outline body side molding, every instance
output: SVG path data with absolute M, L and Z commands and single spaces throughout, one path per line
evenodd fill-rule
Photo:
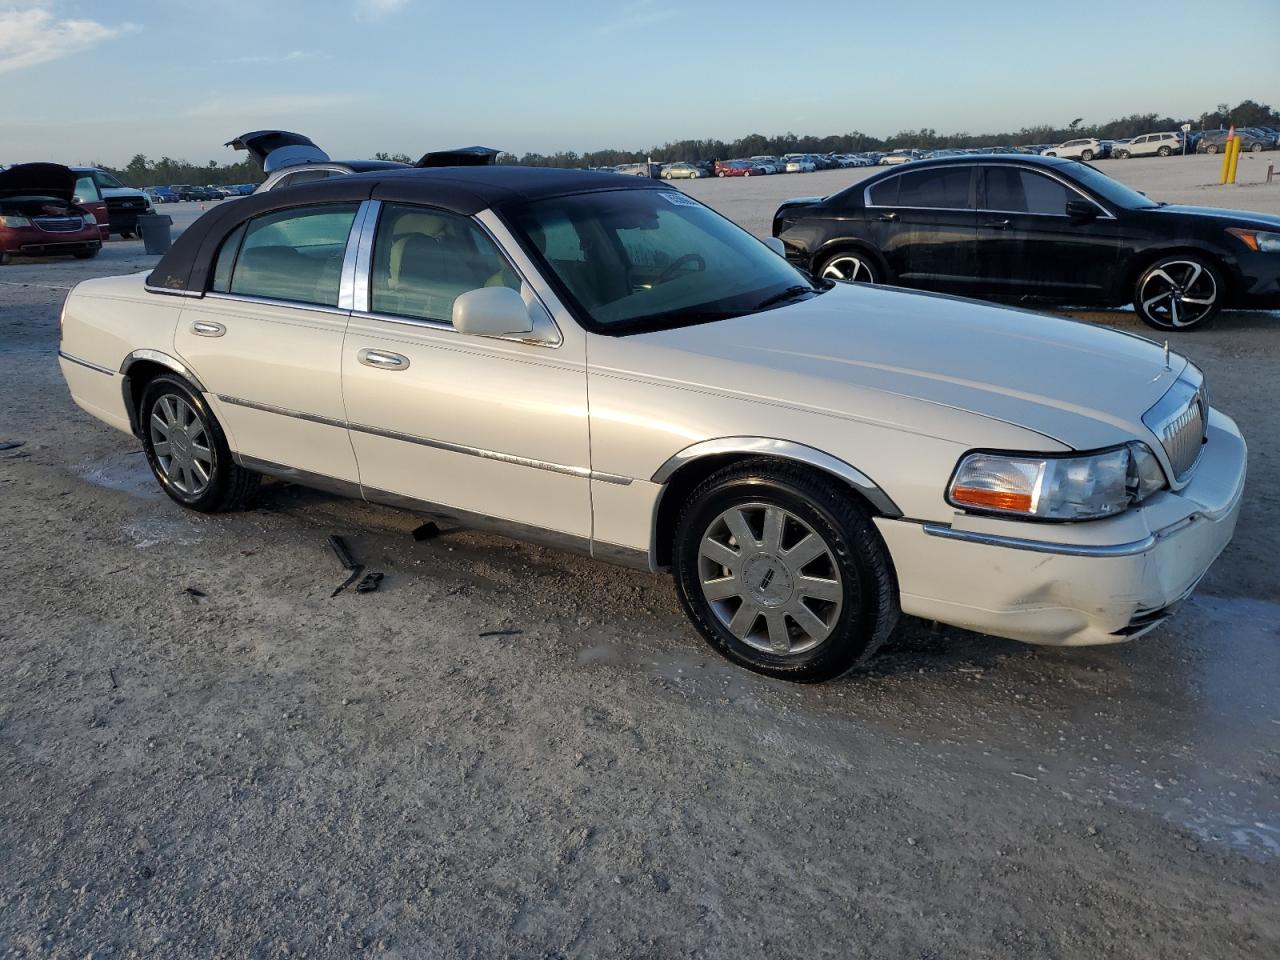
M 883 515 L 890 518 L 899 518 L 904 514 L 893 501 L 874 481 L 846 462 L 817 449 L 797 442 L 763 437 L 725 437 L 696 443 L 679 451 L 658 468 L 652 477 L 652 482 L 664 485 L 683 467 L 702 457 L 737 453 L 764 456 L 772 456 L 808 464 L 844 480 L 860 492 Z

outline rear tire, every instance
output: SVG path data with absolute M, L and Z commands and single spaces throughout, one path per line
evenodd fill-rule
M 1256 153 L 1263 151 L 1263 144 L 1255 142 L 1250 148 L 1250 152 Z
M 150 381 L 144 388 L 139 416 L 147 461 L 165 493 L 182 506 L 202 512 L 218 512 L 244 509 L 251 501 L 260 483 L 260 475 L 241 467 L 234 462 L 223 432 L 201 394 L 185 380 L 173 374 L 161 374 Z
M 1119 151 L 1114 151 L 1113 156 L 1117 159 L 1126 159 L 1130 157 L 1130 155 L 1127 151 L 1121 150 L 1117 150 Z
M 1172 152 L 1170 147 L 1166 146 L 1162 146 L 1158 149 L 1157 154 L 1161 157 L 1168 157 Z
M 675 580 L 682 607 L 708 644 L 732 662 L 767 676 L 798 682 L 820 682 L 840 676 L 869 659 L 894 628 L 899 615 L 898 588 L 888 551 L 860 501 L 838 482 L 795 464 L 760 458 L 731 465 L 710 476 L 692 493 L 678 520 L 673 551 Z
M 1216 144 L 1210 144 L 1205 147 L 1205 152 L 1209 154 L 1214 154 L 1218 153 L 1218 148 Z
M 818 278 L 860 283 L 874 284 L 883 282 L 878 262 L 869 254 L 861 250 L 850 249 L 836 252 L 826 257 L 815 272 Z

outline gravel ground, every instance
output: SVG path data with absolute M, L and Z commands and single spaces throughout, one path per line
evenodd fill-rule
M 147 267 L 138 242 L 113 242 L 95 262 L 19 263 L 0 271 L 0 438 L 26 441 L 0 453 L 0 668 L 0 957 L 495 957 L 1273 958 L 1280 954 L 1280 593 L 1273 546 L 1280 532 L 1280 419 L 1275 416 L 1280 330 L 1274 315 L 1226 314 L 1209 330 L 1173 339 L 1207 371 L 1216 402 L 1238 419 L 1250 442 L 1251 479 L 1236 540 L 1172 624 L 1129 646 L 1050 651 L 908 620 L 865 677 L 800 689 L 732 669 L 707 651 L 680 618 L 669 581 L 462 530 L 415 542 L 416 517 L 271 482 L 254 512 L 208 517 L 184 512 L 156 491 L 136 444 L 71 405 L 55 364 L 58 305 L 77 279 Z M 1277 210 L 1280 187 L 1211 188 L 1212 159 L 1113 162 L 1104 168 L 1160 198 Z M 766 231 L 776 198 L 835 190 L 859 171 L 690 184 L 691 190 L 753 229 Z M 324 539 L 342 533 L 361 561 L 387 574 L 378 594 L 329 596 L 343 576 Z M 1091 314 L 1091 319 L 1141 333 L 1130 313 Z M 182 226 L 199 210 L 166 208 Z

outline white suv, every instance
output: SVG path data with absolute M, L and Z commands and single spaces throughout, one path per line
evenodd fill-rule
M 1163 132 L 1138 136 L 1131 139 L 1128 143 L 1115 145 L 1112 150 L 1112 157 L 1119 159 L 1141 156 L 1168 156 L 1175 152 L 1181 152 L 1183 147 L 1181 136 L 1177 133 Z
M 1088 161 L 1103 155 L 1101 142 L 1093 137 L 1071 140 L 1042 152 L 1044 156 L 1058 157 Z

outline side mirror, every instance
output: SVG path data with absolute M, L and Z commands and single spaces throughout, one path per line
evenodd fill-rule
M 1099 211 L 1097 206 L 1089 201 L 1081 199 L 1071 199 L 1066 202 L 1065 212 L 1072 223 L 1088 223 L 1097 219 Z
M 784 257 L 786 252 L 784 243 L 777 237 L 770 236 L 763 241 L 765 245 L 778 255 Z
M 455 299 L 452 310 L 452 324 L 457 331 L 464 334 L 478 336 L 506 336 L 530 333 L 534 326 L 533 319 L 520 293 L 508 287 L 501 286 L 474 289 L 463 293 Z

